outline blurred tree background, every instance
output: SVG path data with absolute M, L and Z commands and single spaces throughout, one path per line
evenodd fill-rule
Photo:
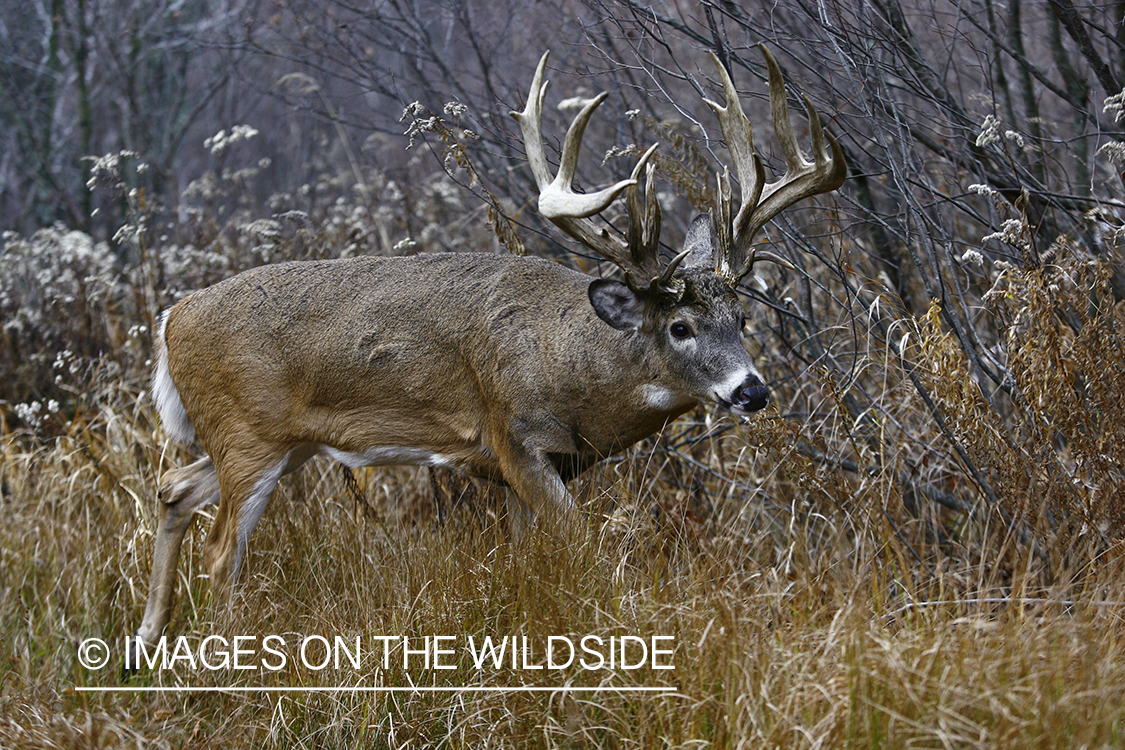
M 611 91 L 607 122 L 599 130 L 608 148 L 659 140 L 670 130 L 705 152 L 719 144 L 715 125 L 700 107 L 701 96 L 716 91 L 706 51 L 715 51 L 750 97 L 763 97 L 756 43 L 766 42 L 781 56 L 791 88 L 810 95 L 845 148 L 853 170 L 846 192 L 848 227 L 909 309 L 918 311 L 943 292 L 932 268 L 918 255 L 942 247 L 957 255 L 1003 219 L 975 185 L 988 186 L 1026 214 L 1031 232 L 1026 260 L 1038 263 L 1062 234 L 1097 256 L 1120 223 L 1122 75 L 1125 2 L 1075 6 L 1068 0 L 983 2 L 739 3 L 535 2 L 324 2 L 72 0 L 6 1 L 0 14 L 0 201 L 4 228 L 26 236 L 57 223 L 111 241 L 129 210 L 123 196 L 89 190 L 94 156 L 126 152 L 145 165 L 143 174 L 128 174 L 127 187 L 141 189 L 167 231 L 183 231 L 194 180 L 262 163 L 245 200 L 298 195 L 310 206 L 318 179 L 343 177 L 362 189 L 376 168 L 404 187 L 424 183 L 438 165 L 405 151 L 403 110 L 414 101 L 438 115 L 449 101 L 463 105 L 456 123 L 476 135 L 467 150 L 486 187 L 516 215 L 532 195 L 507 113 L 521 102 L 534 63 L 543 50 L 554 49 L 555 93 L 561 97 Z M 257 129 L 257 137 L 240 152 L 215 147 L 209 138 L 238 124 Z M 620 174 L 629 164 L 608 164 L 609 175 L 598 169 L 596 153 L 584 170 L 590 184 Z M 406 231 L 419 228 L 408 209 L 399 219 Z

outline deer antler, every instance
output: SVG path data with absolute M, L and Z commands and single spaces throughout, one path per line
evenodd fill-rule
M 583 194 L 574 192 L 572 186 L 583 133 L 591 115 L 607 96 L 604 92 L 587 102 L 571 123 L 565 138 L 558 173 L 553 178 L 544 150 L 541 132 L 541 113 L 547 83 L 542 80 L 549 53 L 545 53 L 538 64 L 524 111 L 511 113 L 521 126 L 528 160 L 539 189 L 538 207 L 541 214 L 569 235 L 620 267 L 624 271 L 626 283 L 635 291 L 653 291 L 678 294 L 672 273 L 687 254 L 683 252 L 662 269 L 658 253 L 661 217 L 653 185 L 654 170 L 649 161 L 657 146 L 653 145 L 640 158 L 630 178 L 593 193 Z M 629 228 L 624 239 L 616 236 L 590 218 L 607 208 L 624 190 L 629 218 Z M 646 195 L 642 206 L 638 188 L 643 173 Z
M 786 173 L 775 182 L 766 183 L 764 166 L 754 148 L 752 128 L 741 108 L 737 92 L 728 73 L 716 55 L 711 55 L 722 77 L 727 107 L 722 107 L 709 99 L 704 101 L 716 112 L 738 175 L 742 202 L 736 214 L 731 215 L 732 197 L 729 174 L 726 168 L 720 176 L 713 220 L 722 254 L 719 271 L 733 286 L 750 271 L 755 260 L 769 260 L 789 264 L 772 253 L 754 251 L 750 244 L 758 230 L 785 208 L 806 198 L 835 190 L 845 181 L 847 169 L 843 153 L 835 139 L 823 132 L 817 112 L 808 97 L 804 96 L 813 144 L 813 161 L 809 161 L 801 150 L 793 133 L 782 76 L 776 61 L 764 45 L 759 45 L 768 67 L 771 111 L 774 128 L 786 161 Z

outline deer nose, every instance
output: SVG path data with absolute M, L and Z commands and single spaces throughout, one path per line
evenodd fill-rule
M 739 389 L 734 400 L 733 406 L 745 412 L 755 412 L 765 408 L 769 402 L 769 390 L 756 378 L 752 378 Z

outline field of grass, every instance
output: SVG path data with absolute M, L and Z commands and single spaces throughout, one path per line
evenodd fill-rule
M 0 572 L 0 745 L 7 748 L 78 747 L 604 747 L 1118 747 L 1125 744 L 1125 579 L 1119 557 L 1110 553 L 1064 571 L 1004 530 L 999 518 L 952 522 L 924 509 L 912 516 L 895 508 L 896 490 L 886 476 L 853 477 L 811 462 L 798 451 L 800 427 L 772 412 L 742 426 L 700 411 L 629 454 L 578 480 L 587 528 L 576 543 L 538 534 L 518 546 L 507 542 L 496 491 L 416 470 L 358 472 L 358 496 L 331 462 L 316 463 L 283 481 L 253 541 L 243 586 L 229 606 L 212 602 L 201 568 L 202 517 L 185 545 L 180 594 L 169 636 L 184 636 L 194 654 L 207 636 L 247 636 L 250 669 L 221 668 L 220 652 L 210 651 L 211 670 L 187 657 L 124 682 L 119 672 L 123 638 L 141 619 L 154 526 L 152 495 L 158 473 L 188 456 L 165 446 L 148 402 L 136 387 L 108 381 L 97 396 L 98 408 L 63 423 L 49 440 L 10 430 L 2 442 Z M 538 669 L 549 636 L 639 637 L 671 651 L 637 669 Z M 520 636 L 521 659 L 476 667 L 468 645 L 489 637 Z M 324 645 L 314 637 L 302 663 L 297 645 L 311 635 L 362 643 L 361 659 L 319 669 Z M 79 664 L 79 643 L 94 636 L 110 643 L 109 666 L 94 671 Z M 417 653 L 403 669 L 401 637 L 414 649 L 428 636 L 453 636 L 429 667 Z M 205 692 L 124 692 L 113 688 L 188 687 L 223 688 Z M 614 688 L 601 691 L 478 691 L 482 688 Z M 399 688 L 399 691 L 316 691 L 319 687 Z M 830 491 L 855 493 L 834 503 L 812 502 Z M 287 661 L 262 648 L 267 634 Z M 632 639 L 626 658 L 645 662 Z M 382 636 L 397 639 L 385 662 Z

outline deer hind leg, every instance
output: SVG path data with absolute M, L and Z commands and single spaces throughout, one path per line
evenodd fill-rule
M 280 476 L 296 469 L 314 452 L 303 446 L 276 461 L 252 462 L 227 460 L 225 473 L 220 472 L 209 457 L 202 458 L 187 467 L 171 470 L 163 476 L 158 494 L 159 515 L 148 599 L 142 624 L 127 647 L 124 675 L 128 676 L 141 665 L 139 641 L 155 645 L 169 621 L 175 589 L 179 553 L 194 510 L 204 506 L 218 504 L 219 510 L 205 541 L 205 566 L 209 569 L 212 587 L 222 594 L 237 574 L 240 560 L 250 536 L 258 522 Z M 236 466 L 245 471 L 248 465 L 259 467 L 247 477 L 233 473 L 229 467 Z
M 238 575 L 249 539 L 261 518 L 279 479 L 283 474 L 296 468 L 290 461 L 291 453 L 264 452 L 255 454 L 229 452 L 218 470 L 218 481 L 222 492 L 219 508 L 204 545 L 204 564 L 208 571 L 212 588 L 221 595 L 227 594 Z
M 175 591 L 178 560 L 183 539 L 189 527 L 194 511 L 201 507 L 218 503 L 220 495 L 218 479 L 211 459 L 205 456 L 186 467 L 170 470 L 163 475 L 157 497 L 158 523 L 154 547 L 148 597 L 143 619 L 135 637 L 149 644 L 155 644 L 169 622 L 171 607 Z M 138 663 L 135 657 L 127 663 L 127 670 L 134 669 Z

